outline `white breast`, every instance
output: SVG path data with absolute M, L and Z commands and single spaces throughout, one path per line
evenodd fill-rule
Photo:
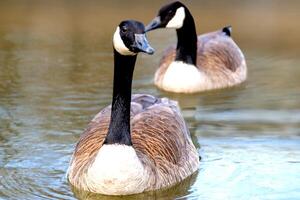
M 211 84 L 211 81 L 200 71 L 193 65 L 187 64 L 180 61 L 175 61 L 170 64 L 164 76 L 162 83 L 161 88 L 167 91 L 178 92 L 182 92 L 189 93 L 193 92 L 200 91 L 202 87 L 206 87 Z
M 144 168 L 142 164 L 137 156 L 135 151 L 132 146 L 121 145 L 117 144 L 110 145 L 103 145 L 99 151 L 93 163 L 87 172 L 87 177 L 86 179 L 88 188 L 92 191 L 103 194 L 112 195 L 125 195 L 129 194 L 140 193 L 144 191 L 147 185 L 147 181 L 149 178 L 145 172 Z

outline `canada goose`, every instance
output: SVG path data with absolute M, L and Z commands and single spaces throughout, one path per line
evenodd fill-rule
M 146 32 L 159 28 L 175 28 L 177 32 L 177 39 L 178 37 L 177 48 L 175 45 L 168 48 L 164 53 L 154 79 L 155 85 L 161 89 L 172 92 L 183 93 L 190 93 L 226 87 L 232 86 L 243 82 L 247 76 L 247 69 L 245 59 L 243 54 L 231 37 L 231 27 L 225 27 L 221 30 L 201 35 L 197 37 L 194 20 L 188 8 L 180 2 L 177 1 L 164 6 L 159 10 L 158 14 L 146 27 Z
M 126 195 L 168 187 L 173 185 L 186 178 L 198 169 L 199 160 L 197 151 L 191 140 L 189 131 L 181 114 L 176 102 L 165 98 L 156 98 L 150 95 L 140 94 L 131 96 L 132 77 L 138 52 L 144 52 L 151 55 L 154 51 L 149 45 L 145 35 L 144 25 L 139 22 L 130 20 L 121 22 L 117 28 L 113 36 L 114 58 L 114 75 L 112 104 L 106 107 L 95 116 L 90 123 L 77 144 L 71 160 L 67 175 L 69 182 L 76 188 L 96 193 L 111 195 Z

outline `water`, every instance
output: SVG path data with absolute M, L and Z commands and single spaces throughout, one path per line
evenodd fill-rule
M 153 86 L 152 79 L 161 54 L 164 48 L 176 40 L 174 31 L 156 31 L 149 34 L 149 40 L 157 50 L 155 56 L 139 55 L 134 77 L 133 89 L 135 93 L 148 93 L 158 96 L 167 96 L 179 101 L 182 111 L 191 131 L 193 139 L 202 158 L 199 172 L 184 182 L 168 190 L 129 196 L 121 199 L 300 199 L 300 60 L 299 56 L 300 30 L 296 20 L 300 18 L 299 1 L 238 1 L 185 1 L 194 15 L 199 33 L 215 30 L 230 23 L 233 27 L 233 36 L 246 55 L 249 71 L 249 77 L 246 83 L 233 88 L 190 95 L 182 95 L 167 93 L 158 90 Z M 160 6 L 166 2 L 159 1 L 143 2 L 133 0 L 121 1 L 114 0 L 106 3 L 99 1 L 32 1 L 13 0 L 0 2 L 0 199 L 114 199 L 120 199 L 77 191 L 69 186 L 65 177 L 66 169 L 75 144 L 89 121 L 101 108 L 110 103 L 112 90 L 112 59 L 111 38 L 117 24 L 123 19 L 134 18 L 148 23 L 152 19 Z

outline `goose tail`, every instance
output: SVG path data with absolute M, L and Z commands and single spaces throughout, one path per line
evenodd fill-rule
M 232 32 L 232 26 L 231 25 L 224 27 L 222 30 L 222 32 L 226 34 L 226 35 L 230 37 Z

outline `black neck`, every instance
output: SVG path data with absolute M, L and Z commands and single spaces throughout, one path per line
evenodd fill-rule
M 131 56 L 124 56 L 120 54 L 114 49 L 114 74 L 113 91 L 113 95 L 111 113 L 111 121 L 110 121 L 108 133 L 104 142 L 106 144 L 117 144 L 132 145 L 130 130 L 130 114 L 131 94 L 132 78 L 136 59 L 137 55 Z
M 189 64 L 196 65 L 197 51 L 197 37 L 195 25 L 194 20 L 187 8 L 185 8 L 185 14 L 186 14 L 183 25 L 180 29 L 177 29 L 177 37 L 178 39 L 176 53 L 176 61 L 182 61 Z

